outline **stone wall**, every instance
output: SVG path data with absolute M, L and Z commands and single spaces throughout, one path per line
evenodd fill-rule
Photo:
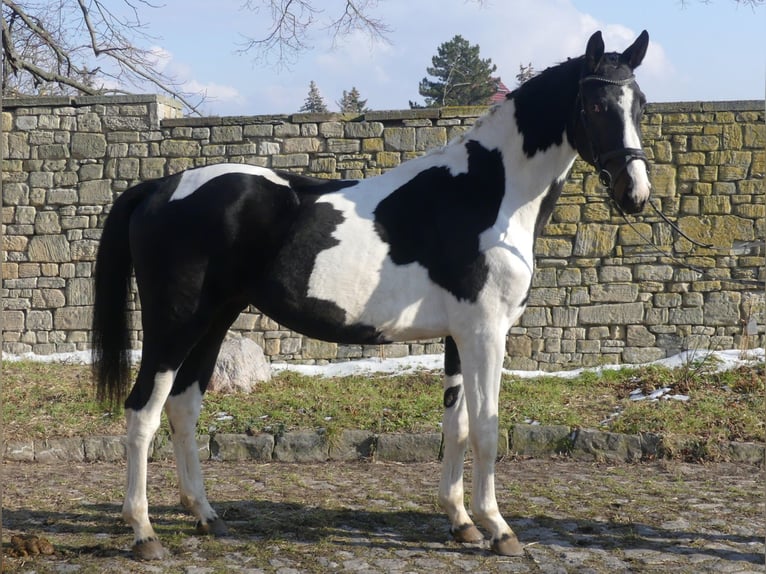
M 764 287 L 739 280 L 764 280 L 765 196 L 763 175 L 766 170 L 763 102 L 650 104 L 644 123 L 645 147 L 651 160 L 655 202 L 689 236 L 717 246 L 713 249 L 694 246 L 651 210 L 627 221 L 609 209 L 593 170 L 579 160 L 537 248 L 538 265 L 527 311 L 508 337 L 508 366 L 532 370 L 651 360 L 686 349 L 753 347 L 764 344 Z M 276 116 L 183 118 L 176 103 L 156 96 L 54 98 L 5 100 L 2 118 L 4 154 L 3 214 L 3 352 L 43 354 L 88 349 L 92 297 L 91 273 L 102 222 L 115 196 L 136 182 L 196 166 L 228 160 L 297 171 L 323 177 L 372 177 L 464 132 L 486 108 L 465 108 L 370 112 L 357 117 L 334 114 L 297 114 Z M 309 362 L 441 351 L 440 340 L 380 347 L 342 346 L 306 339 L 248 308 L 235 323 L 234 330 L 257 341 L 272 359 Z M 141 334 L 135 295 L 131 301 L 134 346 L 140 347 Z

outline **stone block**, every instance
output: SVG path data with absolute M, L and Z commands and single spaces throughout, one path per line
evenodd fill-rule
M 155 437 L 149 453 L 149 459 L 156 461 L 159 460 L 172 460 L 174 457 L 174 448 L 172 442 L 172 438 L 167 435 L 159 432 Z M 206 434 L 195 437 L 197 445 L 198 456 L 201 461 L 210 460 L 210 437 Z
M 264 462 L 272 461 L 272 454 L 274 450 L 275 442 L 274 438 L 271 434 L 263 433 L 252 436 L 237 434 L 229 434 L 221 433 L 215 435 L 211 440 L 211 455 L 214 460 L 229 461 L 235 461 L 254 460 Z
M 4 460 L 24 462 L 30 462 L 34 461 L 34 442 L 31 440 L 12 440 L 5 443 L 2 452 Z
M 415 150 L 424 151 L 445 145 L 447 142 L 447 130 L 443 127 L 424 127 L 417 129 L 416 135 Z
M 379 436 L 375 453 L 376 459 L 397 462 L 421 462 L 436 461 L 439 456 L 442 439 L 441 433 L 435 432 L 431 433 L 416 433 L 384 434 Z
M 81 438 L 59 438 L 57 439 L 49 439 L 39 442 L 35 442 L 35 461 L 44 463 L 61 462 L 83 462 L 85 458 L 84 446 Z
M 539 257 L 548 257 L 565 258 L 571 256 L 573 251 L 572 239 L 565 239 L 545 237 L 544 236 L 537 239 L 535 243 L 535 255 Z
M 361 144 L 359 140 L 350 140 L 335 138 L 331 138 L 327 140 L 327 151 L 338 154 L 353 153 L 358 153 L 360 149 Z
M 607 256 L 611 254 L 614 248 L 618 230 L 618 226 L 601 224 L 584 224 L 580 228 L 576 237 L 573 253 L 575 256 L 586 257 L 598 257 Z
M 368 431 L 360 430 L 343 430 L 338 437 L 333 437 L 330 439 L 329 454 L 329 460 L 351 461 L 369 458 L 372 454 L 375 443 L 375 438 L 374 434 Z
M 200 145 L 198 142 L 194 141 L 163 140 L 160 144 L 160 151 L 161 155 L 171 158 L 194 157 L 198 157 L 200 154 Z
M 297 153 L 293 154 L 272 156 L 272 167 L 276 168 L 307 167 L 309 164 L 309 155 L 304 153 Z
M 224 143 L 241 142 L 243 138 L 243 130 L 242 126 L 215 126 L 211 128 L 210 141 L 213 143 Z
M 634 435 L 628 435 L 585 429 L 581 429 L 576 432 L 570 456 L 576 460 L 588 460 L 618 462 L 636 462 L 641 460 L 643 453 L 640 436 Z
M 65 236 L 59 235 L 42 235 L 31 238 L 27 252 L 30 261 L 45 262 L 67 262 L 71 260 L 70 246 Z
M 668 355 L 664 349 L 656 347 L 645 347 L 624 347 L 622 354 L 622 362 L 629 364 L 642 364 L 651 362 L 665 358 Z
M 332 359 L 336 357 L 338 347 L 337 343 L 332 343 L 308 338 L 303 341 L 302 350 L 302 358 L 307 359 Z
M 54 312 L 54 328 L 60 330 L 90 330 L 92 319 L 92 307 L 88 306 L 82 307 L 69 307 L 56 309 Z
M 117 462 L 126 460 L 127 440 L 126 435 L 120 436 L 103 436 L 87 437 L 83 439 L 84 456 L 84 460 L 88 462 Z
M 568 454 L 572 447 L 573 434 L 570 428 L 564 425 L 542 425 L 516 424 L 510 429 L 509 438 L 509 451 L 517 455 L 539 457 L 546 457 L 557 454 Z
M 94 180 L 86 181 L 81 183 L 79 196 L 81 203 L 97 205 L 108 204 L 112 202 L 111 180 L 106 179 Z
M 383 133 L 385 149 L 388 151 L 415 151 L 415 132 L 416 132 L 415 128 L 389 128 Z
M 28 310 L 26 318 L 26 327 L 27 331 L 50 330 L 53 325 L 53 319 L 50 311 L 36 310 Z
M 383 124 L 379 122 L 369 122 L 363 121 L 361 122 L 347 122 L 345 125 L 345 137 L 352 138 L 378 138 L 383 134 L 384 130 Z
M 705 302 L 704 307 L 704 324 L 714 326 L 732 326 L 740 324 L 740 310 L 741 294 L 737 292 L 726 291 L 718 292 L 713 291 L 705 294 L 704 298 Z
M 68 305 L 73 306 L 85 306 L 94 304 L 93 281 L 89 278 L 72 278 L 67 281 L 65 293 Z
M 642 323 L 644 315 L 644 304 L 639 302 L 619 304 L 609 304 L 595 305 L 581 308 L 579 313 L 581 325 L 617 325 L 638 324 Z
M 286 462 L 325 462 L 329 457 L 329 443 L 325 432 L 321 430 L 315 431 L 300 430 L 298 431 L 289 431 L 276 436 L 273 454 L 274 459 Z
M 104 135 L 97 133 L 82 133 L 74 132 L 71 137 L 71 149 L 72 157 L 76 159 L 99 159 L 105 156 L 107 145 L 106 139 Z
M 318 138 L 304 137 L 299 137 L 287 139 L 282 143 L 282 153 L 288 154 L 304 152 L 313 153 L 321 151 L 323 141 Z
M 613 283 L 604 285 L 598 284 L 590 286 L 590 297 L 592 302 L 599 303 L 631 302 L 636 301 L 639 291 L 639 285 L 631 283 Z

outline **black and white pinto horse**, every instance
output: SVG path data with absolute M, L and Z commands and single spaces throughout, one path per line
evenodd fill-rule
M 472 517 L 491 534 L 491 548 L 502 555 L 520 555 L 523 547 L 500 513 L 495 496 L 494 473 L 498 434 L 498 398 L 506 335 L 525 308 L 534 268 L 533 244 L 551 213 L 577 154 L 596 167 L 614 202 L 629 214 L 640 211 L 650 195 L 646 158 L 641 148 L 640 121 L 646 100 L 633 77 L 647 50 L 648 34 L 644 31 L 624 53 L 605 53 L 600 31 L 590 37 L 585 55 L 554 66 L 526 82 L 451 143 L 374 178 L 362 180 L 323 180 L 241 164 L 210 165 L 137 185 L 117 198 L 104 226 L 95 272 L 94 365 L 100 397 L 114 401 L 125 399 L 129 381 L 126 303 L 132 266 L 140 293 L 144 351 L 137 380 L 126 398 L 128 481 L 122 515 L 135 534 L 134 554 L 144 560 L 165 555 L 149 520 L 147 496 L 147 455 L 164 407 L 170 423 L 182 503 L 198 520 L 198 531 L 224 535 L 226 527 L 206 498 L 194 434 L 203 396 L 227 329 L 249 303 L 278 322 L 309 337 L 350 344 L 375 344 L 446 336 L 443 429 L 445 446 L 439 500 L 450 520 L 453 536 L 460 541 L 481 541 L 482 535 L 464 507 L 463 464 L 468 443 L 473 451 Z

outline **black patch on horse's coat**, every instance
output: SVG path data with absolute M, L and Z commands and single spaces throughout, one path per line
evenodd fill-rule
M 292 223 L 290 235 L 262 279 L 256 281 L 253 303 L 261 311 L 291 329 L 314 338 L 349 344 L 379 344 L 388 342 L 375 327 L 363 324 L 348 324 L 345 311 L 334 302 L 309 296 L 309 282 L 318 253 L 340 244 L 333 236 L 333 232 L 344 220 L 343 214 L 327 203 L 318 203 L 306 197 L 302 208 Z
M 495 223 L 504 193 L 505 177 L 501 151 L 485 149 L 478 141 L 470 140 L 465 145 L 468 155 L 468 171 L 453 176 L 447 166 L 433 167 L 421 172 L 382 200 L 375 210 L 375 227 L 381 239 L 390 245 L 389 256 L 396 265 L 405 265 L 416 262 L 426 268 L 430 279 L 460 300 L 475 302 L 486 282 L 489 271 L 484 254 L 479 251 L 479 235 Z
M 444 391 L 443 403 L 445 408 L 450 408 L 454 406 L 458 399 L 461 387 L 461 385 L 457 385 L 450 387 Z
M 543 229 L 549 220 L 552 213 L 564 187 L 565 179 L 554 180 L 549 187 L 540 205 L 540 209 L 537 215 L 534 230 L 534 236 L 535 240 L 542 235 Z
M 461 364 L 458 350 L 455 341 L 450 335 L 445 338 L 445 376 L 454 376 L 461 373 Z
M 578 113 L 576 105 L 579 88 L 579 79 L 583 73 L 584 57 L 572 59 L 553 67 L 523 83 L 520 87 L 508 94 L 507 98 L 515 100 L 515 117 L 518 128 L 523 138 L 523 149 L 526 155 L 531 158 L 539 151 L 544 151 L 553 146 L 562 145 L 565 131 L 571 143 L 574 147 L 573 134 L 570 134 L 569 126 L 572 122 L 572 117 Z

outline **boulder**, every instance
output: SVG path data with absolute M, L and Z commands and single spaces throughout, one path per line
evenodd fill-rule
M 270 364 L 266 360 L 262 348 L 252 340 L 245 338 L 225 340 L 221 347 L 215 367 L 208 386 L 208 391 L 223 393 L 239 392 L 248 393 L 252 392 L 258 382 L 270 380 L 271 376 Z

